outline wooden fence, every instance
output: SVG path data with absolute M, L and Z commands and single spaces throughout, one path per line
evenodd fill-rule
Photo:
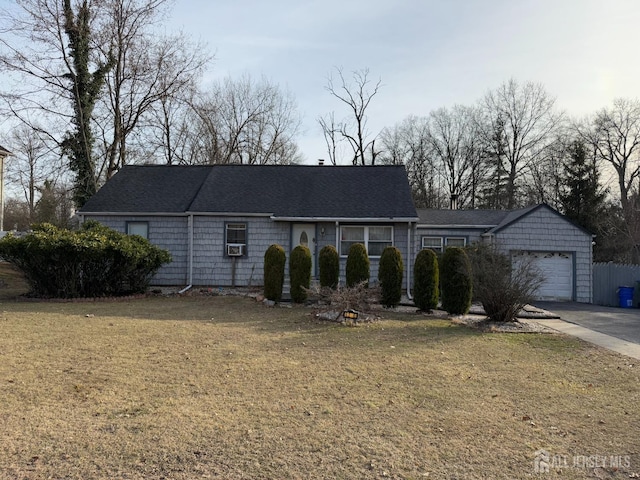
M 623 286 L 634 287 L 633 305 L 638 308 L 640 300 L 640 265 L 627 265 L 610 263 L 593 263 L 593 303 L 597 305 L 612 306 L 619 306 L 618 287 Z

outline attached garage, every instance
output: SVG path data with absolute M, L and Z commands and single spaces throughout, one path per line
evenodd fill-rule
M 558 252 L 544 252 L 527 251 L 515 253 L 512 257 L 514 262 L 523 261 L 530 262 L 534 268 L 536 268 L 543 278 L 542 283 L 537 290 L 535 295 L 537 300 L 552 300 L 569 301 L 573 299 L 574 295 L 574 256 L 572 253 Z
M 592 234 L 574 223 L 548 205 L 540 204 L 517 210 L 436 210 L 432 209 L 418 210 L 420 220 L 416 227 L 416 251 L 427 247 L 441 252 L 449 245 L 468 245 L 478 242 L 492 244 L 515 260 L 519 256 L 529 258 L 540 270 L 546 278 L 538 290 L 538 298 L 592 303 Z

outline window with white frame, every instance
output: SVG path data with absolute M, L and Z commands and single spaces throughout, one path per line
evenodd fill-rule
M 148 222 L 131 221 L 126 223 L 126 231 L 128 235 L 138 235 L 148 240 Z
M 447 247 L 466 247 L 466 237 L 422 237 L 422 248 L 425 249 L 429 248 L 437 252 L 441 252 Z
M 246 224 L 242 223 L 227 223 L 225 229 L 225 250 L 227 255 L 232 256 L 242 256 L 246 254 L 247 237 L 246 234 Z
M 360 243 L 364 244 L 370 257 L 379 257 L 387 246 L 393 246 L 393 226 L 342 226 L 340 229 L 340 254 L 344 256 L 348 255 L 350 247 L 356 243 Z
M 443 252 L 443 237 L 422 237 L 422 249 L 431 249 L 437 252 Z
M 466 238 L 464 237 L 446 237 L 445 242 L 446 246 L 449 247 L 465 247 L 466 245 Z

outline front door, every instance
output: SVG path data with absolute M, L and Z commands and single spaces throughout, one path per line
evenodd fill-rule
M 316 239 L 315 234 L 316 224 L 307 224 L 297 223 L 292 225 L 292 233 L 291 250 L 293 250 L 296 246 L 301 245 L 308 247 L 311 253 L 312 264 L 311 267 L 311 274 L 313 278 L 315 275 Z

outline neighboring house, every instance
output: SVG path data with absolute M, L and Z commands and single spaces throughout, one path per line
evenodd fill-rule
M 416 251 L 422 248 L 430 248 L 440 252 L 448 246 L 464 246 L 476 242 L 492 243 L 514 259 L 524 256 L 534 261 L 545 278 L 537 293 L 538 299 L 574 300 L 579 302 L 592 303 L 592 249 L 593 235 L 575 224 L 545 203 L 530 207 L 511 211 L 485 210 L 417 210 L 420 218 L 416 230 Z
M 152 283 L 158 285 L 239 286 L 263 285 L 263 255 L 271 244 L 280 244 L 288 253 L 299 244 L 308 245 L 312 254 L 312 276 L 318 277 L 318 252 L 326 245 L 334 245 L 340 253 L 342 282 L 349 248 L 355 242 L 365 243 L 371 260 L 371 280 L 376 282 L 379 257 L 386 246 L 393 245 L 401 251 L 405 267 L 404 286 L 409 285 L 415 254 L 412 232 L 418 219 L 412 200 L 405 170 L 403 166 L 276 166 L 254 165 L 166 166 L 125 166 L 98 191 L 78 212 L 81 221 L 93 219 L 120 232 L 142 235 L 171 253 L 173 261 L 159 270 Z

